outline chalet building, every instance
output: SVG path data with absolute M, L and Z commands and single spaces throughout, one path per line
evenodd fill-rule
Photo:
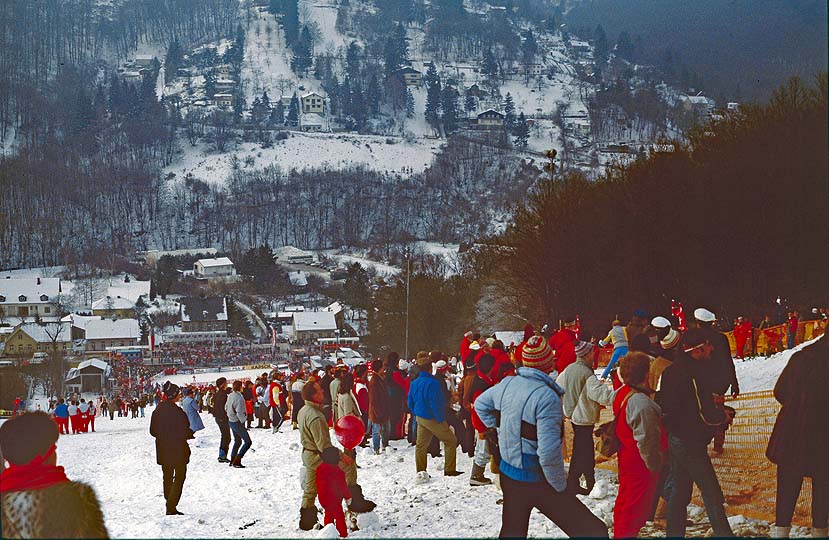
M 233 102 L 233 98 L 232 94 L 215 94 L 212 99 L 215 106 L 222 108 L 228 108 L 232 107 Z
M 228 327 L 228 317 L 227 302 L 225 297 L 211 297 L 207 298 L 195 297 L 181 299 L 180 306 L 181 333 L 208 332 L 215 332 L 226 335 Z
M 93 351 L 105 351 L 111 347 L 122 347 L 136 345 L 140 342 L 140 328 L 138 320 L 134 319 L 119 319 L 115 320 L 107 319 L 91 320 L 86 323 L 83 334 L 86 344 L 85 350 L 88 352 Z
M 504 115 L 501 113 L 492 109 L 487 109 L 477 115 L 477 124 L 480 129 L 501 129 L 504 125 Z
M 419 87 L 422 83 L 422 73 L 419 71 L 409 66 L 405 66 L 395 71 L 392 74 L 402 79 L 402 80 L 407 87 Z
M 319 312 L 297 312 L 293 314 L 293 335 L 295 341 L 306 342 L 311 342 L 321 338 L 332 338 L 336 337 L 337 324 L 334 312 L 327 311 Z

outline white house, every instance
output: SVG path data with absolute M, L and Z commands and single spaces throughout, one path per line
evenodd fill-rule
M 218 93 L 213 95 L 213 101 L 214 105 L 218 107 L 223 108 L 231 107 L 233 104 L 233 94 Z
M 478 126 L 485 129 L 498 129 L 503 127 L 504 121 L 504 115 L 501 113 L 492 109 L 488 109 L 478 114 L 477 119 Z
M 115 320 L 107 319 L 91 320 L 86 322 L 85 328 L 83 334 L 86 341 L 86 351 L 105 351 L 109 347 L 116 347 L 129 346 L 138 344 L 140 337 L 140 329 L 138 320 L 134 319 L 119 319 Z
M 60 301 L 61 287 L 60 278 L 12 278 L 0 279 L 0 319 L 18 317 L 22 321 L 37 316 L 45 320 L 56 317 L 56 304 Z
M 311 341 L 321 338 L 332 338 L 336 336 L 337 325 L 334 313 L 329 311 L 322 311 L 318 312 L 295 312 L 293 315 L 293 335 L 295 341 Z
M 233 263 L 228 257 L 217 257 L 206 259 L 201 259 L 194 263 L 193 270 L 194 277 L 201 279 L 205 279 L 222 277 L 235 276 L 237 272 Z
M 323 130 L 323 118 L 319 114 L 313 113 L 304 113 L 301 118 L 300 123 L 300 127 L 301 131 L 308 132 L 319 132 Z
M 324 113 L 324 98 L 316 92 L 309 92 L 301 96 L 302 113 L 313 113 L 320 114 Z
M 134 64 L 139 67 L 148 67 L 152 64 L 154 57 L 153 55 L 136 55 L 134 60 Z

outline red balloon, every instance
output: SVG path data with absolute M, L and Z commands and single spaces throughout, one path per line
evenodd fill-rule
M 339 419 L 334 426 L 334 432 L 337 439 L 345 449 L 352 449 L 361 443 L 365 435 L 365 427 L 362 421 L 357 416 L 349 415 Z

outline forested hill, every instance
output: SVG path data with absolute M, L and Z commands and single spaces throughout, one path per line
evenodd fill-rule
M 704 90 L 707 95 L 732 101 L 765 101 L 785 78 L 796 75 L 807 79 L 827 66 L 827 0 L 579 0 L 567 13 L 566 19 L 570 31 L 591 37 L 599 24 L 606 34 L 609 46 L 613 48 L 623 31 L 630 36 L 636 62 L 656 65 L 666 70 L 668 78 Z

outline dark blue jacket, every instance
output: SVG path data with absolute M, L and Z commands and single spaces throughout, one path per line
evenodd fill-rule
M 409 409 L 415 416 L 427 419 L 433 419 L 438 422 L 442 422 L 445 420 L 444 413 L 446 402 L 444 394 L 441 386 L 443 383 L 437 379 L 430 373 L 425 371 L 421 371 L 417 378 L 411 383 L 408 398 L 408 405 Z
M 54 413 L 56 417 L 65 418 L 69 417 L 68 407 L 66 403 L 62 403 L 57 405 Z

